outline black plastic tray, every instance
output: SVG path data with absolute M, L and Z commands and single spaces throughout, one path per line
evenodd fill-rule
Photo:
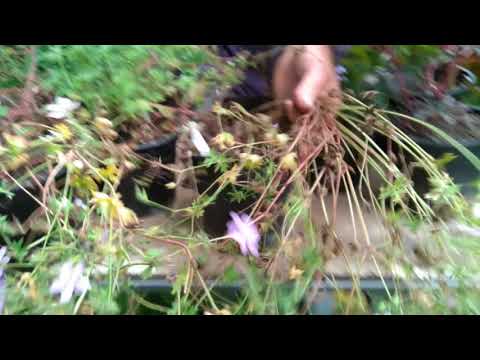
M 425 282 L 409 282 L 409 284 L 389 278 L 382 279 L 376 278 L 366 278 L 364 279 L 359 279 L 357 283 L 368 301 L 377 300 L 384 300 L 388 299 L 388 292 L 392 295 L 396 292 L 407 293 L 414 289 L 426 289 L 426 288 L 440 285 L 435 283 L 429 284 Z M 335 282 L 326 280 L 319 284 L 312 284 L 317 290 L 318 294 L 310 306 L 307 313 L 311 315 L 334 315 L 337 307 L 336 298 L 336 292 L 340 290 L 349 292 L 356 288 L 354 282 L 351 278 L 335 278 Z M 169 299 L 173 301 L 172 294 L 172 286 L 170 282 L 164 279 L 137 280 L 131 279 L 130 284 L 134 290 L 148 297 L 152 302 L 159 301 L 163 301 L 166 306 Z M 212 289 L 211 291 L 214 297 L 230 301 L 238 300 L 242 294 L 243 285 L 241 283 L 227 284 L 211 284 L 207 281 L 207 286 Z M 451 280 L 445 280 L 446 287 L 453 288 L 458 287 L 458 282 Z M 285 286 L 287 290 L 293 286 L 291 283 L 286 283 Z
M 455 183 L 460 186 L 462 193 L 467 196 L 477 195 L 478 191 L 475 182 L 480 181 L 480 171 L 467 159 L 457 150 L 453 147 L 447 144 L 442 144 L 423 141 L 420 139 L 416 139 L 418 144 L 428 153 L 435 158 L 441 158 L 445 153 L 450 153 L 456 156 L 456 159 L 446 165 L 445 170 L 452 178 Z M 430 187 L 428 180 L 423 172 L 417 170 L 413 175 L 413 180 L 418 192 L 421 194 L 429 191 Z M 476 157 L 480 157 L 480 142 L 465 144 L 464 146 L 473 153 Z

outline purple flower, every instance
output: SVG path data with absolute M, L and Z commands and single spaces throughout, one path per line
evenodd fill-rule
M 60 294 L 60 303 L 65 304 L 70 301 L 74 293 L 77 295 L 81 295 L 90 289 L 90 283 L 88 277 L 83 275 L 84 270 L 84 266 L 81 262 L 75 265 L 70 261 L 64 264 L 63 264 L 60 270 L 59 275 L 52 284 L 50 288 L 50 292 L 52 295 L 56 295 Z
M 249 216 L 245 214 L 238 214 L 231 211 L 230 215 L 232 219 L 227 225 L 227 236 L 235 240 L 240 246 L 241 251 L 244 256 L 248 256 L 250 254 L 256 257 L 259 257 L 259 250 L 258 250 L 260 238 L 260 234 L 255 224 Z
M 0 247 L 0 314 L 2 313 L 5 300 L 6 287 L 5 283 L 4 274 L 4 266 L 8 263 L 10 259 L 6 254 L 7 250 L 6 247 L 2 247 L 1 249 Z
M 336 71 L 339 81 L 343 81 L 346 80 L 346 74 L 348 73 L 347 69 L 343 66 L 342 65 L 338 65 L 337 67 L 336 65 Z
M 0 278 L 0 316 L 1 314 L 4 306 L 6 289 L 5 282 L 4 277 Z
M 7 256 L 6 255 L 7 249 L 6 247 L 2 247 L 1 249 L 0 247 L 0 278 L 2 278 L 4 273 L 4 266 L 9 262 L 10 258 Z

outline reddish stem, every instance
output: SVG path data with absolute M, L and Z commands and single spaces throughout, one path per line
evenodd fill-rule
M 290 177 L 278 193 L 272 202 L 264 213 L 254 220 L 254 222 L 258 222 L 271 212 L 270 211 L 275 204 L 283 194 L 291 183 L 292 183 L 296 175 L 305 169 L 308 164 L 312 158 L 317 157 L 330 139 L 331 136 L 326 138 L 322 143 L 318 145 L 316 149 L 300 164 L 298 168 Z

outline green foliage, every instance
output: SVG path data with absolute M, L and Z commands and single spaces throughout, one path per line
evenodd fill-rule
M 109 315 L 116 315 L 120 313 L 120 307 L 116 301 L 109 299 L 108 289 L 100 287 L 94 287 L 91 291 L 89 295 L 89 304 L 92 308 L 96 314 Z
M 188 104 L 198 103 L 203 97 L 204 91 L 213 86 L 221 87 L 238 81 L 240 74 L 237 62 L 225 64 L 219 63 L 213 52 L 205 46 L 186 45 L 45 45 L 37 47 L 37 72 L 42 88 L 59 96 L 63 96 L 82 101 L 92 113 L 104 108 L 110 113 L 118 115 L 118 121 L 139 117 L 146 114 L 152 110 L 152 105 L 175 96 L 180 102 Z M 23 46 L 16 47 L 0 46 L 0 88 L 12 87 L 25 78 L 30 58 Z M 204 65 L 211 65 L 208 71 L 203 70 Z
M 392 52 L 383 51 L 368 45 L 355 45 L 351 50 L 342 63 L 348 70 L 348 77 L 346 86 L 354 90 L 358 93 L 372 88 L 366 81 L 366 75 L 372 75 L 380 77 L 386 72 L 389 73 L 399 70 L 408 75 L 422 78 L 426 66 L 431 63 L 441 58 L 442 52 L 439 46 L 433 45 L 399 45 L 389 46 Z M 385 90 L 375 85 L 375 90 L 380 91 Z M 394 62 L 392 56 L 396 57 Z
M 27 52 L 28 46 L 24 45 L 16 45 L 12 46 L 0 45 L 0 89 L 5 88 L 12 88 L 22 86 L 25 79 L 29 64 L 29 60 Z M 2 117 L 1 113 L 0 117 Z
M 345 86 L 358 94 L 372 90 L 376 92 L 375 100 L 378 106 L 389 107 L 393 103 L 398 106 L 408 106 L 404 104 L 406 91 L 413 96 L 431 99 L 433 102 L 437 100 L 427 85 L 426 76 L 428 67 L 432 67 L 434 73 L 439 70 L 441 65 L 445 64 L 452 60 L 452 56 L 437 45 L 390 45 L 379 47 L 364 45 L 354 46 L 343 62 L 348 71 L 348 76 Z M 462 93 L 465 99 L 469 98 L 472 103 L 476 103 L 475 92 L 464 90 Z M 450 92 L 457 89 L 446 89 Z
M 417 75 L 420 75 L 425 66 L 430 63 L 434 60 L 445 58 L 445 55 L 441 49 L 438 45 L 396 45 L 392 47 L 396 58 L 400 65 L 412 71 L 417 72 Z
M 389 184 L 386 186 L 382 187 L 381 192 L 378 199 L 385 201 L 389 198 L 395 206 L 403 202 L 407 194 L 407 187 L 410 183 L 410 180 L 405 176 L 400 176 L 395 179 L 393 183 Z
M 247 200 L 247 199 L 252 198 L 255 196 L 255 192 L 254 192 L 250 189 L 236 186 L 236 187 L 227 194 L 232 202 L 236 203 L 240 203 Z
M 15 232 L 9 221 L 8 221 L 6 216 L 0 216 L 0 239 L 2 239 L 8 242 L 15 233 Z
M 456 97 L 459 100 L 463 103 L 477 109 L 480 109 L 480 87 L 478 86 L 469 86 L 468 88 L 463 91 L 459 92 Z
M 348 75 L 346 85 L 346 87 L 351 89 L 358 93 L 367 89 L 366 88 L 365 79 L 366 75 L 375 73 L 376 70 L 386 67 L 388 63 L 386 58 L 381 56 L 381 53 L 368 45 L 357 45 L 352 47 L 348 55 L 342 61 L 343 66 L 348 70 Z
M 215 172 L 219 172 L 224 173 L 229 170 L 229 164 L 231 161 L 225 154 L 219 153 L 213 150 L 212 150 L 204 161 L 203 165 L 208 168 L 214 167 Z
M 11 241 L 9 245 L 9 250 L 12 254 L 13 258 L 14 258 L 20 262 L 22 262 L 26 259 L 29 252 L 29 250 L 25 243 L 24 245 L 24 240 L 17 240 L 15 241 Z

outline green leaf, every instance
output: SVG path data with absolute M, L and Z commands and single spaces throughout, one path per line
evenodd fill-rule
M 7 189 L 7 186 L 2 182 L 0 182 L 0 196 L 2 195 L 6 197 L 10 200 L 12 200 L 14 195 L 14 193 L 13 193 Z
M 205 160 L 203 164 L 205 166 L 208 168 L 215 167 L 215 171 L 218 172 L 225 173 L 229 168 L 229 164 L 230 160 L 224 155 L 213 150 L 211 151 L 210 151 L 209 155 Z
M 8 113 L 9 109 L 5 106 L 0 105 L 0 118 L 5 117 Z
M 6 216 L 0 216 L 0 236 L 10 237 L 14 235 L 15 233 L 14 229 L 13 228 L 10 224 Z
M 442 169 L 447 165 L 457 158 L 457 156 L 451 153 L 445 153 L 443 156 L 435 161 L 436 166 L 440 169 Z
M 12 253 L 14 258 L 20 262 L 23 262 L 28 254 L 29 251 L 27 246 L 24 245 L 23 240 L 18 240 L 16 241 L 12 241 L 10 244 L 9 249 Z
M 105 315 L 115 315 L 120 313 L 120 308 L 118 304 L 114 301 L 110 301 L 108 297 L 108 288 L 100 288 L 96 287 L 92 289 L 89 295 L 89 302 L 96 314 Z
M 227 194 L 233 202 L 240 203 L 246 200 L 254 194 L 252 191 L 247 188 L 234 187 L 236 188 Z

